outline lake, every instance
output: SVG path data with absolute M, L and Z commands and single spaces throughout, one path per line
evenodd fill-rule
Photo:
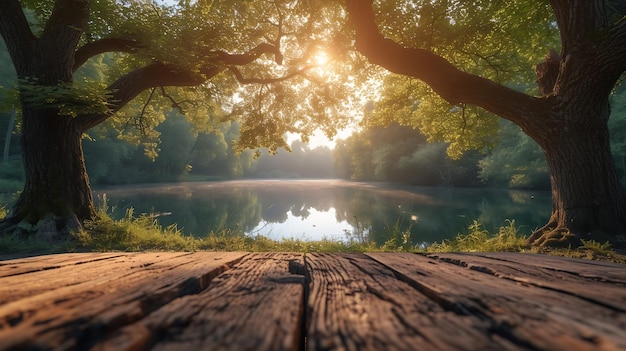
M 175 223 L 184 233 L 199 237 L 228 228 L 250 235 L 262 235 L 273 239 L 292 238 L 305 240 L 334 239 L 372 240 L 381 245 L 399 230 L 410 232 L 410 241 L 414 246 L 449 239 L 467 231 L 467 226 L 477 219 L 490 233 L 514 218 L 521 232 L 528 233 L 546 223 L 551 211 L 550 193 L 494 189 L 474 189 L 439 187 L 421 187 L 338 180 L 239 180 L 234 181 L 180 183 L 148 185 L 133 185 L 100 189 L 95 192 L 96 197 L 106 194 L 114 218 L 122 218 L 128 208 L 133 208 L 136 216 L 143 213 L 156 215 L 160 225 L 167 226 Z

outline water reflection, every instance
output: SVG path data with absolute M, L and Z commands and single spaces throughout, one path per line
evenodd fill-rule
M 518 225 L 526 225 L 522 229 L 528 232 L 545 223 L 550 215 L 550 194 L 502 190 L 413 187 L 351 182 L 336 180 L 288 180 L 272 181 L 262 180 L 172 184 L 149 186 L 118 187 L 98 190 L 96 194 L 106 193 L 117 218 L 123 216 L 127 208 L 133 207 L 136 213 L 169 214 L 158 217 L 161 225 L 177 224 L 185 233 L 201 236 L 211 231 L 217 232 L 225 228 L 235 229 L 250 235 L 263 235 L 274 239 L 287 238 L 298 238 L 306 240 L 355 238 L 372 240 L 379 244 L 385 243 L 396 229 L 411 231 L 410 241 L 414 244 L 449 239 L 464 231 L 473 219 L 479 219 L 490 232 L 504 224 L 506 219 L 515 219 Z

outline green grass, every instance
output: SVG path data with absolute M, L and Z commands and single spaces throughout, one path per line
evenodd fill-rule
M 580 239 L 583 245 L 577 248 L 533 248 L 529 251 L 536 253 L 539 253 L 567 257 L 607 261 L 621 263 L 626 263 L 626 254 L 615 252 L 609 242 L 601 243 L 591 240 Z
M 513 252 L 519 252 L 527 249 L 526 237 L 519 234 L 514 220 L 507 220 L 507 225 L 500 227 L 498 232 L 492 235 L 486 230 L 482 226 L 476 219 L 468 228 L 469 232 L 465 234 L 458 234 L 453 240 L 445 240 L 440 243 L 434 243 L 424 249 L 427 252 L 502 252 L 506 251 Z

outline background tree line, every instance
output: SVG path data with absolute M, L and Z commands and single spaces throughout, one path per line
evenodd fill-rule
M 442 142 L 431 143 L 418 130 L 395 123 L 385 126 L 367 126 L 346 139 L 337 141 L 334 151 L 326 147 L 310 148 L 299 139 L 291 143 L 290 152 L 281 149 L 274 156 L 265 151 L 257 159 L 250 149 L 237 154 L 231 145 L 239 138 L 240 126 L 236 121 L 223 123 L 212 131 L 195 133 L 192 124 L 181 115 L 173 112 L 155 129 L 159 134 L 156 153 L 152 153 L 143 145 L 119 138 L 114 130 L 103 130 L 99 136 L 86 136 L 83 145 L 90 181 L 95 185 L 109 185 L 152 182 L 167 182 L 185 180 L 214 180 L 240 178 L 339 178 L 366 181 L 384 181 L 426 186 L 488 187 L 550 190 L 549 174 L 543 153 L 537 144 L 512 123 L 505 120 L 500 121 L 500 131 L 494 147 L 481 151 L 468 151 L 455 160 L 447 154 L 448 143 Z M 24 175 L 18 134 L 20 130 L 13 111 L 4 111 L 0 120 L 0 144 L 3 148 L 3 157 L 0 166 L 0 192 L 15 192 L 23 186 Z M 613 107 L 609 125 L 611 132 L 611 145 L 621 181 L 626 185 L 626 140 L 623 133 L 626 128 L 626 85 L 620 85 L 612 97 Z
M 151 153 L 142 145 L 118 138 L 113 130 L 104 131 L 102 135 L 92 137 L 86 136 L 83 145 L 90 181 L 96 185 L 108 185 L 151 182 L 167 182 L 183 180 L 212 180 L 242 178 L 329 178 L 333 177 L 366 181 L 384 181 L 427 186 L 490 187 L 549 190 L 550 186 L 548 171 L 544 156 L 537 144 L 512 123 L 504 120 L 500 122 L 500 130 L 495 147 L 481 151 L 468 151 L 456 160 L 447 155 L 448 144 L 443 142 L 429 143 L 424 135 L 412 128 L 394 123 L 387 126 L 368 126 L 344 140 L 338 140 L 334 151 L 326 147 L 310 148 L 300 140 L 293 141 L 290 146 L 291 152 L 281 149 L 273 156 L 264 151 L 258 159 L 251 150 L 235 153 L 232 146 L 239 137 L 240 125 L 235 121 L 223 123 L 211 132 L 194 133 L 194 127 L 180 114 L 172 113 L 155 129 L 160 135 L 156 153 Z M 15 192 L 23 185 L 24 177 L 19 140 L 19 124 L 11 123 L 12 112 L 4 112 L 0 121 L 0 143 L 3 147 L 3 158 L 0 167 L 0 192 Z M 613 109 L 609 124 L 611 132 L 611 145 L 621 181 L 626 185 L 626 140 L 622 134 L 626 127 L 626 87 L 621 85 L 613 96 Z
M 293 141 L 290 146 L 291 152 L 282 149 L 270 156 L 268 150 L 262 149 L 259 157 L 255 159 L 255 152 L 248 150 L 236 154 L 232 145 L 239 137 L 240 125 L 234 121 L 223 123 L 215 131 L 195 133 L 191 124 L 181 115 L 172 112 L 155 130 L 159 133 L 159 140 L 154 146 L 155 152 L 141 144 L 117 137 L 116 132 L 112 130 L 104 131 L 102 135 L 86 135 L 82 142 L 91 183 L 95 185 L 110 185 L 155 182 L 169 182 L 185 180 L 218 180 L 238 178 L 327 178 L 334 177 L 333 162 L 333 151 L 326 147 L 319 147 L 312 149 L 299 140 Z M 9 156 L 0 162 L 0 192 L 10 193 L 20 190 L 24 181 L 24 174 L 18 133 L 19 129 L 15 127 L 9 132 L 9 113 L 4 113 L 0 119 L 0 145 L 4 146 Z

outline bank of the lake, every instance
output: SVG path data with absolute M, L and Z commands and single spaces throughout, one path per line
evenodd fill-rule
M 149 214 L 163 226 L 176 225 L 184 234 L 198 237 L 227 230 L 249 236 L 263 236 L 274 240 L 297 239 L 304 241 L 329 240 L 357 240 L 382 245 L 395 235 L 401 232 L 412 245 L 418 246 L 453 238 L 478 220 L 488 232 L 497 231 L 499 227 L 508 225 L 508 221 L 515 220 L 520 232 L 525 235 L 545 223 L 550 213 L 550 194 L 546 192 L 534 192 L 500 189 L 436 187 L 422 187 L 393 184 L 321 179 L 323 180 L 247 180 L 134 185 L 100 188 L 94 192 L 101 200 L 105 195 L 115 219 L 123 218 L 131 208 L 134 215 Z

